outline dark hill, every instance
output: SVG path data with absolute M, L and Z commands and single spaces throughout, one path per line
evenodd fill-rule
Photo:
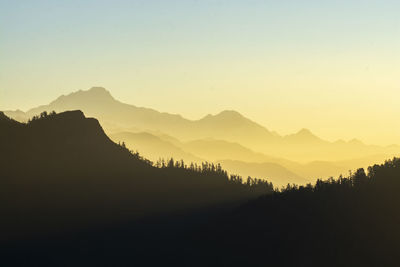
M 212 256 L 224 260 L 225 266 L 399 266 L 398 253 L 400 246 L 400 213 L 400 158 L 395 158 L 380 165 L 369 166 L 367 173 L 363 169 L 359 169 L 348 177 L 342 177 L 338 179 L 318 180 L 315 185 L 287 187 L 284 191 L 261 197 L 247 203 L 222 219 L 195 233 L 197 244 L 204 244 L 202 250 L 219 251 Z M 214 248 L 211 244 L 217 244 Z
M 1 172 L 0 193 L 2 200 L 0 205 L 4 218 L 1 223 L 1 238 L 21 236 L 29 234 L 48 232 L 86 227 L 136 219 L 140 217 L 235 202 L 248 199 L 269 191 L 270 187 L 251 187 L 229 179 L 225 172 L 209 165 L 196 170 L 174 165 L 157 168 L 152 166 L 150 162 L 131 152 L 123 146 L 113 143 L 106 135 L 96 119 L 86 118 L 81 111 L 71 111 L 58 114 L 43 115 L 25 124 L 18 123 L 0 113 L 0 145 L 1 149 L 0 168 Z
M 315 185 L 289 186 L 283 191 L 252 198 L 270 190 L 265 185 L 258 187 L 250 179 L 248 187 L 236 179 L 229 179 L 220 168 L 205 166 L 201 170 L 179 166 L 153 167 L 138 155 L 109 140 L 95 119 L 87 119 L 79 110 L 55 115 L 43 116 L 27 124 L 17 123 L 0 113 L 0 142 L 1 154 L 0 209 L 2 214 L 0 247 L 3 266 L 379 266 L 398 266 L 400 207 L 400 159 L 389 160 L 382 164 L 369 167 L 366 173 L 362 168 L 347 177 L 318 181 Z M 239 200 L 250 200 L 234 209 L 216 209 L 223 204 L 234 203 Z M 191 211 L 182 215 L 175 211 Z

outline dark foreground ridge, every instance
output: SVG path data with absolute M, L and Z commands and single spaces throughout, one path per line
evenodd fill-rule
M 173 162 L 159 168 L 153 167 L 149 161 L 130 151 L 123 145 L 116 144 L 107 137 L 96 119 L 86 118 L 81 111 L 69 111 L 58 114 L 50 114 L 44 113 L 25 124 L 16 122 L 2 114 L 0 116 L 0 144 L 1 150 L 0 167 L 1 171 L 0 190 L 2 200 L 0 204 L 6 219 L 1 221 L 0 239 L 9 239 L 79 229 L 95 225 L 105 225 L 174 212 L 244 201 L 271 191 L 269 184 L 249 185 L 230 179 L 222 169 L 207 165 L 195 170 Z
M 398 266 L 398 253 L 400 246 L 400 159 L 393 159 L 381 165 L 371 166 L 366 173 L 362 168 L 347 177 L 318 182 L 313 186 L 288 186 L 286 190 L 272 193 L 270 188 L 247 185 L 236 179 L 229 179 L 220 168 L 206 167 L 200 170 L 172 164 L 157 169 L 138 155 L 109 140 L 96 120 L 85 118 L 82 112 L 74 111 L 60 114 L 44 115 L 26 124 L 15 122 L 0 113 L 1 181 L 0 191 L 2 216 L 0 249 L 4 255 L 2 262 L 7 266 Z

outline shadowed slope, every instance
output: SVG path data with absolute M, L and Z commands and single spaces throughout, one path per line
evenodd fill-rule
M 399 212 L 400 206 L 400 159 L 395 158 L 380 165 L 369 166 L 367 173 L 364 169 L 359 169 L 348 177 L 323 181 L 319 180 L 314 186 L 300 187 L 290 187 L 282 192 L 256 199 L 247 203 L 223 219 L 211 223 L 202 231 L 203 235 L 196 234 L 196 243 L 203 243 L 203 250 L 219 251 L 214 255 L 227 260 L 223 263 L 228 266 L 398 266 L 398 252 L 400 248 Z M 218 245 L 210 249 L 210 243 Z
M 257 196 L 268 191 L 260 188 L 251 188 L 242 184 L 232 182 L 223 172 L 215 171 L 200 172 L 182 168 L 155 168 L 136 154 L 132 154 L 125 148 L 114 143 L 107 137 L 96 119 L 86 118 L 81 111 L 71 111 L 58 114 L 48 115 L 25 124 L 17 123 L 0 113 L 0 145 L 1 149 L 0 168 L 2 172 L 0 183 L 0 193 L 2 197 L 0 207 L 3 212 L 4 218 L 1 223 L 1 233 L 3 237 L 21 235 L 31 233 L 83 227 L 88 225 L 111 223 L 174 210 L 181 210 L 242 200 Z

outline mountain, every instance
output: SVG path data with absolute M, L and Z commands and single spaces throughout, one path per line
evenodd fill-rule
M 296 144 L 303 144 L 301 143 L 308 144 L 312 144 L 310 143 L 317 144 L 321 144 L 325 142 L 325 141 L 313 134 L 310 130 L 304 128 L 294 134 L 288 135 L 283 137 L 285 143 L 286 142 Z
M 340 175 L 346 175 L 350 170 L 354 170 L 355 166 L 367 166 L 373 162 L 380 162 L 387 158 L 385 155 L 374 156 L 363 158 L 333 162 L 325 161 L 314 161 L 305 163 L 301 163 L 267 155 L 253 151 L 237 143 L 230 142 L 209 138 L 183 142 L 169 135 L 160 135 L 141 132 L 139 133 L 131 133 L 127 132 L 110 135 L 112 139 L 117 142 L 125 142 L 128 148 L 135 151 L 137 150 L 146 157 L 155 162 L 161 158 L 167 159 L 172 157 L 176 160 L 182 159 L 187 162 L 194 162 L 199 163 L 206 160 L 216 163 L 221 163 L 223 168 L 233 174 L 239 174 L 244 177 L 250 176 L 268 180 L 278 187 L 285 186 L 289 183 L 294 183 L 303 185 L 309 182 L 313 182 L 318 178 L 326 179 L 330 177 L 337 177 Z
M 378 154 L 399 155 L 400 147 L 386 147 L 366 145 L 356 140 L 339 142 L 329 142 L 318 137 L 309 130 L 303 129 L 293 135 L 281 136 L 252 121 L 235 111 L 229 110 L 223 111 L 215 115 L 210 114 L 198 120 L 189 120 L 179 115 L 159 112 L 153 109 L 125 104 L 113 98 L 107 90 L 101 87 L 94 87 L 86 91 L 79 91 L 60 97 L 49 104 L 32 109 L 24 113 L 20 111 L 10 111 L 4 112 L 10 117 L 27 120 L 33 116 L 45 111 L 49 112 L 53 110 L 59 112 L 79 109 L 89 116 L 95 117 L 99 119 L 107 133 L 130 132 L 142 132 L 157 133 L 173 136 L 184 142 L 193 140 L 211 138 L 240 144 L 253 150 L 274 157 L 283 158 L 304 163 L 317 160 L 322 161 L 350 160 L 356 158 L 371 156 Z
M 314 182 L 317 178 L 325 179 L 347 174 L 358 166 L 365 167 L 375 163 L 383 163 L 385 159 L 396 156 L 396 153 L 378 154 L 345 160 L 332 161 L 316 160 L 301 163 L 283 158 L 275 157 L 254 151 L 237 143 L 207 138 L 179 144 L 180 148 L 202 158 L 221 163 L 224 168 L 230 172 L 240 174 L 244 177 L 248 175 L 260 178 L 266 178 L 270 181 L 279 186 L 289 183 L 304 184 L 308 182 Z M 296 134 L 286 138 L 290 139 L 295 138 L 310 139 L 306 144 L 314 143 L 320 143 L 324 142 L 307 130 L 303 130 Z M 356 143 L 352 140 L 352 144 L 357 146 L 361 143 Z M 356 146 L 354 149 L 364 149 Z M 336 152 L 340 154 L 340 149 Z M 308 149 L 305 146 L 304 150 Z
M 271 137 L 275 136 L 263 127 L 253 122 L 234 111 L 224 111 L 214 116 L 210 115 L 196 121 L 188 120 L 179 115 L 166 113 L 162 113 L 152 109 L 139 107 L 122 103 L 114 99 L 108 91 L 100 87 L 94 87 L 89 90 L 75 92 L 66 96 L 62 96 L 49 104 L 32 109 L 25 113 L 25 120 L 44 111 L 49 112 L 53 110 L 57 112 L 80 109 L 86 114 L 98 118 L 103 124 L 111 126 L 107 130 L 111 132 L 119 131 L 124 128 L 127 129 L 134 127 L 146 131 L 158 131 L 175 136 L 182 140 L 187 140 L 208 137 L 212 137 L 229 140 L 237 140 L 251 136 L 258 139 L 263 139 L 267 136 Z M 17 113 L 7 111 L 6 114 L 12 117 Z M 20 118 L 22 114 L 18 114 Z
M 239 144 L 221 140 L 209 139 L 196 140 L 184 143 L 170 136 L 162 135 L 161 137 L 154 134 L 141 132 L 137 133 L 124 132 L 110 135 L 111 139 L 117 142 L 124 142 L 129 149 L 134 150 L 138 150 L 145 157 L 155 162 L 161 158 L 168 159 L 172 157 L 176 160 L 182 159 L 186 162 L 193 162 L 198 164 L 207 160 L 216 163 L 221 163 L 223 168 L 232 174 L 238 174 L 244 177 L 250 176 L 267 180 L 271 182 L 276 186 L 280 187 L 289 183 L 304 184 L 309 181 L 303 178 L 279 164 L 287 165 L 304 173 L 313 178 L 312 174 L 305 171 L 306 167 L 297 163 L 282 159 L 270 157 L 264 154 L 258 153 L 244 147 Z M 329 167 L 324 177 L 330 177 L 332 171 Z
M 276 135 L 260 125 L 246 118 L 236 111 L 226 110 L 214 115 L 208 115 L 201 119 L 193 122 L 195 130 L 200 133 L 197 137 L 193 136 L 189 139 L 195 139 L 206 138 L 208 137 L 218 139 L 245 144 L 247 143 L 264 142 L 271 142 L 278 138 Z
M 279 159 L 265 155 L 261 153 L 255 152 L 237 143 L 221 140 L 210 138 L 195 140 L 188 142 L 182 144 L 181 146 L 183 149 L 201 157 L 209 160 L 216 161 L 227 159 L 232 159 L 250 162 L 258 162 L 275 161 Z
M 249 142 L 245 140 L 252 140 L 253 144 L 263 142 L 267 139 L 275 140 L 279 138 L 277 134 L 269 131 L 260 125 L 246 118 L 237 112 L 233 111 L 224 111 L 215 115 L 208 115 L 199 120 L 188 120 L 179 115 L 166 113 L 162 113 L 152 109 L 139 107 L 122 103 L 112 97 L 108 91 L 100 87 L 94 87 L 86 91 L 78 91 L 65 96 L 62 96 L 53 101 L 48 105 L 44 105 L 27 111 L 23 117 L 21 112 L 7 111 L 5 112 L 8 116 L 26 121 L 30 118 L 44 111 L 50 112 L 53 111 L 60 112 L 79 109 L 89 116 L 98 118 L 108 133 L 115 133 L 127 131 L 158 132 L 175 137 L 183 141 L 206 138 L 210 137 L 235 142 Z
M 223 259 L 226 266 L 398 266 L 398 251 L 400 247 L 399 215 L 400 203 L 400 159 L 395 158 L 382 164 L 370 166 L 367 171 L 359 169 L 351 175 L 334 180 L 320 181 L 313 185 L 301 187 L 290 187 L 279 193 L 258 198 L 249 202 L 230 213 L 204 227 L 202 234 L 197 236 L 195 242 L 204 245 L 197 251 L 218 251 L 218 256 Z
M 123 132 L 110 135 L 111 139 L 117 142 L 125 142 L 126 146 L 130 149 L 139 151 L 143 156 L 155 162 L 156 161 L 161 158 L 168 159 L 172 157 L 176 160 L 180 160 L 182 159 L 188 162 L 195 162 L 199 163 L 205 161 L 205 160 L 198 157 L 181 149 L 181 148 L 170 142 L 152 134 L 144 132 L 135 133 L 129 132 Z
M 288 169 L 276 163 L 266 162 L 259 163 L 257 162 L 246 162 L 235 160 L 223 160 L 219 161 L 224 168 L 232 173 L 236 173 L 245 177 L 249 176 L 253 177 L 262 178 L 268 178 L 268 181 L 272 182 L 276 188 L 280 188 L 288 184 L 299 184 L 303 185 L 311 181 L 300 176 Z
M 164 213 L 245 201 L 271 190 L 268 184 L 250 186 L 229 178 L 221 169 L 204 165 L 202 170 L 187 169 L 180 166 L 170 166 L 163 168 L 153 167 L 147 160 L 110 140 L 96 119 L 86 118 L 82 111 L 69 111 L 58 114 L 44 114 L 28 123 L 20 123 L 7 117 L 4 113 L 0 113 L 0 168 L 1 172 L 0 187 L 1 202 L 0 207 L 4 219 L 0 223 L 0 239 L 11 238 L 83 228 L 95 225 L 100 226 Z

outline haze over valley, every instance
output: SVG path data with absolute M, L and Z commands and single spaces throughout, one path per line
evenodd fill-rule
M 304 128 L 293 134 L 282 136 L 247 118 L 238 112 L 231 110 L 226 110 L 214 115 L 209 114 L 198 120 L 185 119 L 182 115 L 160 112 L 150 108 L 134 106 L 115 99 L 109 91 L 102 87 L 93 87 L 84 91 L 80 90 L 60 97 L 48 104 L 31 109 L 26 112 L 20 111 L 5 111 L 5 114 L 19 121 L 27 121 L 45 111 L 49 113 L 53 111 L 60 112 L 72 110 L 82 110 L 86 116 L 97 118 L 111 139 L 118 143 L 125 142 L 128 148 L 155 162 L 160 159 L 182 159 L 188 162 L 200 163 L 204 161 L 220 163 L 230 172 L 244 177 L 251 176 L 267 179 L 279 187 L 285 186 L 289 183 L 302 184 L 313 182 L 318 178 L 338 177 L 361 166 L 367 166 L 374 163 L 382 162 L 388 158 L 399 155 L 400 147 L 396 145 L 387 146 L 367 145 L 356 139 L 348 141 L 339 140 L 334 142 L 326 141 L 313 134 L 310 130 Z

